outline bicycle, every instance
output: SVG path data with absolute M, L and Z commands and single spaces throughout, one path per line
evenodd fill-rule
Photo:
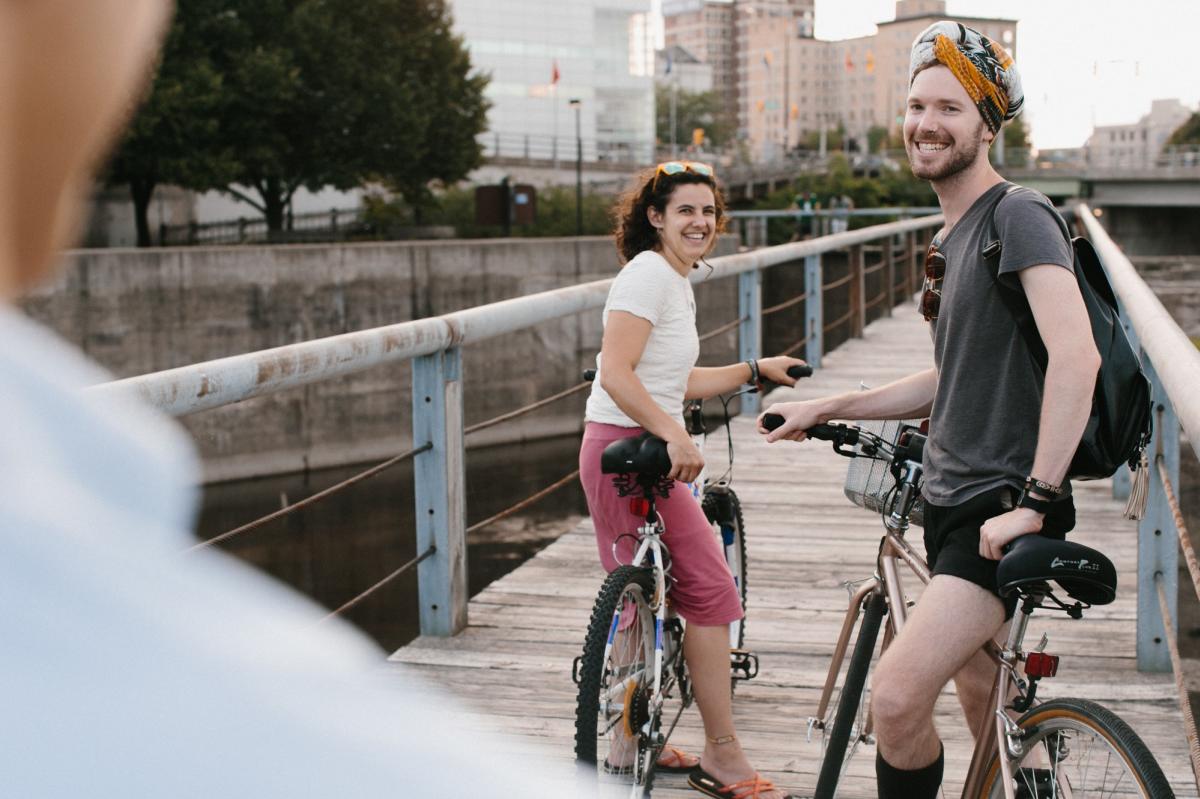
M 578 762 L 591 766 L 615 782 L 628 780 L 632 796 L 650 796 L 657 760 L 692 697 L 683 652 L 684 623 L 668 608 L 670 555 L 661 539 L 664 530 L 655 507 L 656 497 L 666 497 L 674 482 L 666 477 L 671 467 L 664 440 L 645 433 L 611 443 L 602 454 L 601 471 L 612 475 L 621 495 L 630 497 L 630 511 L 644 521 L 631 536 L 637 539 L 634 558 L 608 575 L 593 606 L 582 653 L 573 663 L 572 678 L 579 687 L 576 711 L 575 755 Z M 728 403 L 738 395 L 759 390 L 752 387 L 722 399 L 729 452 L 728 469 L 714 481 L 707 478 L 707 465 L 688 488 L 699 500 L 720 541 L 745 610 L 747 563 L 741 505 L 732 487 L 733 450 Z M 730 626 L 731 691 L 740 680 L 754 679 L 758 672 L 757 656 L 743 649 L 745 626 L 741 621 Z M 701 452 L 707 435 L 700 401 L 690 401 L 687 414 L 689 432 Z M 663 730 L 667 702 L 678 698 L 678 709 Z M 812 374 L 810 366 L 789 368 L 788 375 L 797 379 Z M 594 370 L 586 371 L 585 379 L 594 379 Z M 632 747 L 632 762 L 624 763 Z
M 1040 703 L 1036 697 L 1039 680 L 1057 676 L 1059 657 L 1045 653 L 1046 635 L 1032 652 L 1022 649 L 1029 619 L 1035 609 L 1059 610 L 1078 620 L 1088 608 L 1110 603 L 1116 595 L 1116 571 L 1106 555 L 1080 544 L 1028 535 L 1015 540 L 999 563 L 997 578 L 1003 596 L 1016 595 L 1018 607 L 1003 649 L 991 643 L 984 647 L 997 666 L 989 705 L 994 706 L 994 722 L 977 731 L 975 747 L 962 793 L 964 799 L 1033 799 L 1048 797 L 1138 796 L 1159 799 L 1174 797 L 1169 784 L 1148 748 L 1128 725 L 1112 712 L 1091 700 L 1062 698 Z M 864 691 L 883 617 L 888 619 L 881 652 L 902 629 L 908 608 L 900 578 L 899 562 L 903 562 L 926 584 L 931 578 L 926 562 L 914 552 L 904 537 L 919 497 L 925 435 L 914 425 L 901 424 L 895 440 L 851 424 L 816 425 L 807 436 L 831 442 L 836 453 L 851 458 L 867 458 L 887 463 L 894 485 L 881 502 L 884 529 L 874 575 L 860 583 L 846 583 L 853 592 L 815 716 L 809 719 L 809 736 L 816 728 L 822 731 L 824 751 L 814 799 L 832 799 L 857 744 L 871 742 L 871 718 Z M 856 622 L 860 626 L 831 721 L 828 711 Z M 771 430 L 784 423 L 781 415 L 765 414 L 762 425 Z M 1070 598 L 1062 600 L 1051 583 Z

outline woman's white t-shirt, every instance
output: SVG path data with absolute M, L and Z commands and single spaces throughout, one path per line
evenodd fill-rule
M 648 250 L 640 253 L 625 265 L 614 280 L 603 311 L 603 321 L 606 326 L 611 311 L 623 311 L 647 320 L 653 325 L 641 358 L 635 368 L 635 374 L 657 405 L 673 418 L 682 418 L 682 409 L 688 377 L 698 358 L 699 342 L 696 326 L 694 293 L 689 280 L 677 272 L 660 253 Z M 602 359 L 599 353 L 596 358 L 597 372 L 586 407 L 585 420 L 628 427 L 638 427 L 638 423 L 623 413 L 601 385 Z

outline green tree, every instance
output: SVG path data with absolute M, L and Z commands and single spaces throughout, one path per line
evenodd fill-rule
M 709 144 L 715 148 L 724 146 L 733 135 L 736 125 L 730 114 L 723 106 L 719 95 L 712 91 L 696 93 L 659 84 L 656 89 L 656 136 L 662 145 L 672 141 L 670 116 L 671 98 L 675 93 L 675 141 L 681 149 L 691 144 L 694 129 L 702 128 Z
M 868 146 L 867 151 L 871 153 L 876 153 L 885 147 L 890 138 L 888 128 L 876 125 L 869 128 L 867 132 L 867 142 Z
M 1028 129 L 1023 116 L 1017 116 L 1004 127 L 1004 138 L 1003 143 L 1005 165 L 1011 167 L 1025 167 L 1029 161 L 1030 146 Z M 994 147 L 990 155 L 994 164 L 998 154 Z
M 219 188 L 261 211 L 271 231 L 281 231 L 292 196 L 300 187 L 349 189 L 377 181 L 401 193 L 418 216 L 429 200 L 430 184 L 458 181 L 481 162 L 482 150 L 476 139 L 486 126 L 485 76 L 473 73 L 463 40 L 453 34 L 445 0 L 187 0 L 170 35 L 180 46 L 168 49 L 152 94 L 175 100 L 163 110 L 152 102 L 134 124 L 139 137 L 129 151 L 177 153 L 179 142 L 188 143 L 176 169 L 161 169 L 152 176 L 157 181 L 170 180 L 195 189 Z M 133 183 L 132 171 L 115 168 L 112 179 Z M 194 16 L 220 27 L 218 31 L 189 24 Z M 188 76 L 189 82 L 171 79 L 177 72 Z
M 414 209 L 418 219 L 429 198 L 430 183 L 458 181 L 481 162 L 482 150 L 475 138 L 486 128 L 485 76 L 472 74 L 468 53 L 461 39 L 451 33 L 451 19 L 444 0 L 229 0 L 245 23 L 246 38 L 230 61 L 231 98 L 237 107 L 227 131 L 241 154 L 239 175 L 226 190 L 260 209 L 272 230 L 281 230 L 286 209 L 295 191 L 303 185 L 314 190 L 327 186 L 348 190 L 376 180 L 396 189 Z M 237 186 L 250 188 L 258 197 L 249 196 Z
M 232 31 L 230 19 L 222 13 L 225 0 L 191 0 L 178 6 L 152 87 L 111 160 L 105 180 L 112 185 L 128 185 L 134 206 L 138 247 L 152 244 L 147 212 L 157 185 L 171 184 L 201 190 L 223 185 L 232 178 L 236 165 L 231 149 L 220 142 L 218 119 L 223 98 L 223 78 L 212 56 Z
M 1168 146 L 1191 145 L 1200 144 L 1200 112 L 1195 112 L 1181 126 L 1174 131 L 1166 143 Z

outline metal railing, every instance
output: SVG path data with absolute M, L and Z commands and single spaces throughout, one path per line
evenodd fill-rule
M 354 208 L 285 215 L 283 231 L 269 231 L 265 217 L 247 217 L 203 223 L 192 222 L 184 225 L 159 225 L 158 246 L 246 244 L 251 243 L 285 243 L 338 240 L 359 231 L 363 223 L 363 207 Z
M 1079 205 L 1077 213 L 1106 270 L 1119 301 L 1126 330 L 1141 353 L 1143 366 L 1152 384 L 1154 407 L 1154 435 L 1150 448 L 1150 488 L 1147 512 L 1139 524 L 1138 668 L 1163 672 L 1171 669 L 1168 640 L 1175 638 L 1177 543 L 1188 553 L 1190 549 L 1174 497 L 1179 480 L 1180 432 L 1186 433 L 1195 455 L 1200 456 L 1200 398 L 1194 389 L 1200 384 L 1200 351 L 1178 326 L 1117 245 L 1109 237 L 1087 205 Z M 1170 618 L 1164 622 L 1157 596 L 1159 585 L 1165 590 Z M 1200 572 L 1192 576 L 1200 599 Z M 1126 481 L 1117 481 L 1116 491 L 1127 492 Z
M 465 626 L 467 607 L 466 543 L 466 492 L 464 468 L 464 436 L 480 426 L 463 427 L 462 347 L 546 321 L 602 308 L 611 283 L 610 279 L 530 295 L 448 314 L 230 357 L 108 383 L 88 390 L 103 395 L 133 395 L 172 415 L 181 416 L 399 361 L 412 361 L 412 449 L 352 479 L 363 479 L 404 458 L 413 460 L 418 555 L 404 567 L 417 567 L 421 633 L 450 636 Z M 799 353 L 819 367 L 828 332 L 840 325 L 859 336 L 868 318 L 887 313 L 899 298 L 910 296 L 918 284 L 924 245 L 942 217 L 931 216 L 711 259 L 713 271 L 697 270 L 692 280 L 738 279 L 738 306 L 735 320 L 706 333 L 706 339 L 737 329 L 739 359 L 761 358 L 763 317 L 793 309 L 804 336 L 786 351 Z M 790 267 L 804 275 L 804 293 L 763 308 L 762 296 L 763 270 Z M 822 255 L 843 250 L 849 252 L 846 277 L 823 281 Z M 843 294 L 850 311 L 828 325 L 823 321 L 826 294 Z M 742 413 L 757 413 L 758 395 L 747 395 Z M 866 278 L 878 275 L 876 296 L 865 297 Z M 576 386 L 529 407 L 535 407 L 582 389 Z M 878 261 L 868 267 L 865 255 L 868 251 L 880 253 Z M 229 534 L 247 531 L 270 519 L 252 522 Z
M 1178 501 L 1181 432 L 1186 434 L 1195 456 L 1200 457 L 1200 396 L 1195 391 L 1200 382 L 1200 351 L 1173 319 L 1118 246 L 1111 239 L 1086 204 L 1077 207 L 1077 217 L 1097 251 L 1119 301 L 1125 328 L 1141 355 L 1143 368 L 1152 385 L 1154 431 L 1148 454 L 1149 491 L 1146 515 L 1138 522 L 1137 662 L 1139 670 L 1161 672 L 1173 671 L 1181 709 L 1185 719 L 1194 774 L 1200 778 L 1200 747 L 1177 646 L 1178 628 L 1178 554 L 1183 551 L 1196 594 L 1200 600 L 1200 570 Z M 1128 478 L 1114 480 L 1114 492 L 1120 495 L 1129 493 Z

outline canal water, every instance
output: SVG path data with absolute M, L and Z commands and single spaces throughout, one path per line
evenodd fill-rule
M 287 516 L 227 540 L 220 546 L 304 593 L 332 611 L 416 556 L 411 460 Z M 578 436 L 470 450 L 466 454 L 467 513 L 468 525 L 487 518 L 565 476 L 577 467 Z M 587 510 L 582 490 L 577 479 L 514 516 L 492 524 L 468 538 L 468 577 L 471 596 L 516 567 L 577 523 Z M 361 471 L 365 465 L 206 486 L 199 530 L 204 540 L 305 498 Z M 397 578 L 345 613 L 345 619 L 362 629 L 390 653 L 419 634 L 416 569 Z

